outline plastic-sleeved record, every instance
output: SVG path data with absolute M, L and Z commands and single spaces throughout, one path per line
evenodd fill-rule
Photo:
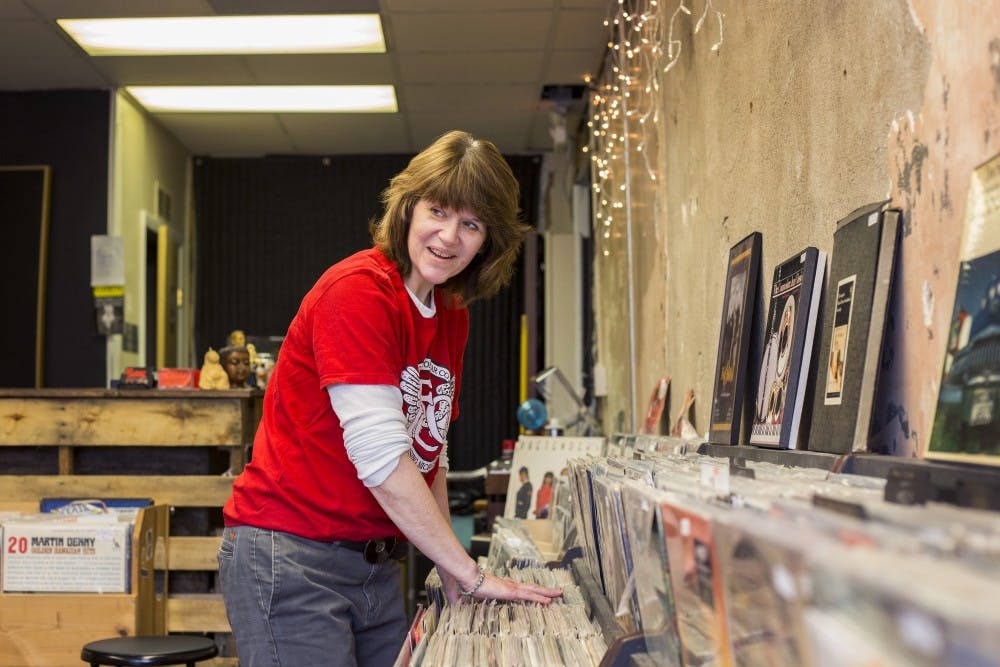
M 677 610 L 679 634 L 682 642 L 685 664 L 698 664 L 727 665 L 732 663 L 725 611 L 722 580 L 713 537 L 713 512 L 707 505 L 678 498 L 671 498 L 663 501 L 659 505 Z
M 637 617 L 645 639 L 647 652 L 656 663 L 662 665 L 680 665 L 681 655 L 674 598 L 658 509 L 658 497 L 663 494 L 657 490 L 636 481 L 627 481 L 622 488 L 622 499 L 634 566 L 635 596 L 638 613 Z
M 717 520 L 713 527 L 720 567 L 724 574 L 725 596 L 729 632 L 735 664 L 745 667 L 790 667 L 809 664 L 803 624 L 804 595 L 808 588 L 807 575 L 802 552 L 788 544 L 777 541 L 774 523 L 759 520 L 754 514 L 747 512 Z

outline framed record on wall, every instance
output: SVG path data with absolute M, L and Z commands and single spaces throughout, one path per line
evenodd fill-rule
M 826 260 L 826 253 L 814 247 L 809 247 L 779 264 L 774 270 L 765 332 L 763 356 L 761 364 L 750 440 L 750 444 L 785 449 L 797 449 L 808 373 L 810 365 Z
M 838 222 L 833 237 L 833 248 L 825 303 L 812 408 L 808 449 L 839 454 L 867 451 L 891 286 L 899 224 L 899 211 L 887 207 L 887 202 L 877 202 L 857 209 Z
M 749 353 L 750 334 L 752 329 L 761 252 L 762 238 L 760 232 L 754 232 L 734 245 L 729 252 L 711 412 L 710 443 L 726 445 L 739 445 Z

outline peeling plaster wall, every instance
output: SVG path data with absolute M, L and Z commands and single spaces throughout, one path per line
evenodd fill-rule
M 635 389 L 629 386 L 629 374 L 610 370 L 628 364 L 622 322 L 599 324 L 599 348 L 609 369 L 609 404 L 635 390 L 640 425 L 649 393 L 662 375 L 672 376 L 669 409 L 673 420 L 689 387 L 695 391 L 694 424 L 699 433 L 707 433 L 728 248 L 753 230 L 763 232 L 763 288 L 767 290 L 774 265 L 811 244 L 830 252 L 835 222 L 860 205 L 890 197 L 904 209 L 905 228 L 900 249 L 900 277 L 877 418 L 886 427 L 882 440 L 885 450 L 908 455 L 922 450 L 931 424 L 957 268 L 956 259 L 970 169 L 1000 150 L 1000 0 L 941 2 L 931 0 L 715 2 L 724 15 L 724 44 L 715 52 L 708 47 L 719 38 L 710 29 L 692 34 L 702 3 L 688 1 L 694 16 L 678 15 L 674 37 L 683 44 L 678 64 L 660 78 L 663 114 L 657 126 L 660 182 L 656 189 L 640 188 L 632 196 L 633 258 L 630 275 L 635 291 Z M 621 302 L 610 303 L 630 270 L 625 251 L 594 258 L 598 317 L 622 313 Z M 608 432 L 616 430 L 615 414 L 602 414 Z

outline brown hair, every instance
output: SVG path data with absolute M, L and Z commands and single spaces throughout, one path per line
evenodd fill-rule
M 510 280 L 522 241 L 530 228 L 518 220 L 518 183 L 506 161 L 492 142 L 475 138 L 467 132 L 452 131 L 443 135 L 411 160 L 406 168 L 391 179 L 381 196 L 385 209 L 381 220 L 372 223 L 372 236 L 376 246 L 395 263 L 405 279 L 412 269 L 407 242 L 412 214 L 417 201 L 423 199 L 454 210 L 469 210 L 485 225 L 486 239 L 480 252 L 464 270 L 440 286 L 459 295 L 466 303 L 493 295 Z

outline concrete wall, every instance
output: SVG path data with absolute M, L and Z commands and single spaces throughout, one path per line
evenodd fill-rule
M 900 267 L 885 381 L 877 411 L 885 448 L 904 455 L 923 452 L 932 419 L 957 271 L 956 258 L 970 169 L 1000 151 L 1000 1 L 860 0 L 714 2 L 698 32 L 694 32 L 705 6 L 700 0 L 684 0 L 691 13 L 677 12 L 677 1 L 658 8 L 645 3 L 647 30 L 658 20 L 662 53 L 627 61 L 615 53 L 628 80 L 605 79 L 633 96 L 623 100 L 635 113 L 611 122 L 624 137 L 604 189 L 628 182 L 629 227 L 622 216 L 607 226 L 595 219 L 595 308 L 598 318 L 598 360 L 608 368 L 609 397 L 601 408 L 606 430 L 639 430 L 650 391 L 663 374 L 672 377 L 670 413 L 674 418 L 687 388 L 695 391 L 694 425 L 701 435 L 707 432 L 728 249 L 751 231 L 763 232 L 763 277 L 768 284 L 774 265 L 810 244 L 830 252 L 836 221 L 860 205 L 889 197 L 905 211 Z M 673 58 L 668 42 L 672 25 Z

